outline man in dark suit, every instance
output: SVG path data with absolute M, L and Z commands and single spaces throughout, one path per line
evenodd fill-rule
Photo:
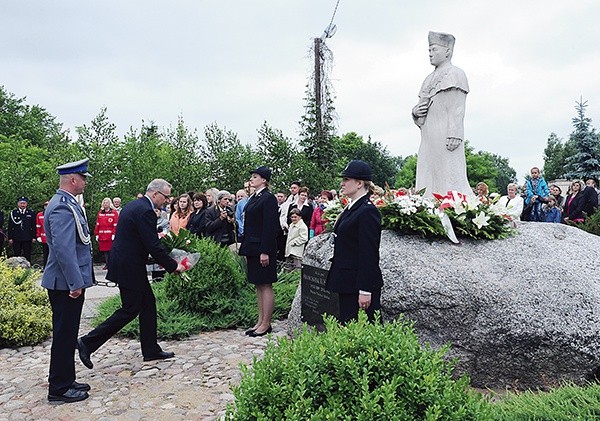
M 365 310 L 370 321 L 374 321 L 374 312 L 380 309 L 380 299 L 383 282 L 382 275 L 379 265 L 379 251 L 381 232 L 381 217 L 380 213 L 370 200 L 370 191 L 373 186 L 372 181 L 372 171 L 369 165 L 359 159 L 350 162 L 342 174 L 341 193 L 350 198 L 350 203 L 339 216 L 334 226 L 334 253 L 331 267 L 329 271 L 326 287 L 330 291 L 339 293 L 339 321 L 344 323 L 357 318 L 359 309 Z
M 30 209 L 28 209 L 28 201 L 27 197 L 23 196 L 17 200 L 17 209 L 12 210 L 9 215 L 8 228 L 8 239 L 13 248 L 13 256 L 23 256 L 31 263 L 32 244 L 35 240 L 36 228 L 36 214 Z
M 93 368 L 90 355 L 139 314 L 141 348 L 144 361 L 164 359 L 173 357 L 175 353 L 163 351 L 157 342 L 157 315 L 155 298 L 147 276 L 146 264 L 149 253 L 168 272 L 182 272 L 185 268 L 169 256 L 166 250 L 161 244 L 157 234 L 157 216 L 153 209 L 163 207 L 171 194 L 171 185 L 163 179 L 155 179 L 149 184 L 145 195 L 125 205 L 120 215 L 108 265 L 107 279 L 118 284 L 123 306 L 96 328 L 78 340 L 79 357 L 86 367 Z
M 83 193 L 86 183 L 86 178 L 91 175 L 87 172 L 88 160 L 86 159 L 57 167 L 60 178 L 59 189 L 50 201 L 45 212 L 44 225 L 49 252 L 48 260 L 42 278 L 41 286 L 47 289 L 52 311 L 52 340 L 49 375 L 49 390 L 48 399 L 52 402 L 75 402 L 87 399 L 90 388 L 88 384 L 76 382 L 74 356 L 84 300 L 84 289 L 93 286 L 93 271 L 89 228 L 84 213 L 75 196 Z

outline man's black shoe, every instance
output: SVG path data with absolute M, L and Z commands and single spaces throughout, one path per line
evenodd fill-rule
M 51 402 L 59 402 L 68 403 L 81 401 L 87 399 L 90 395 L 85 391 L 78 390 L 71 388 L 61 395 L 55 395 L 49 394 L 47 399 Z
M 163 360 L 165 359 L 172 358 L 176 355 L 172 352 L 170 352 L 160 351 L 160 352 L 154 355 L 149 356 L 145 356 L 143 357 L 143 361 Z
M 84 344 L 81 338 L 78 338 L 77 343 L 77 347 L 79 355 L 79 357 L 81 361 L 87 368 L 91 369 L 93 368 L 93 364 L 91 360 L 91 354 L 88 347 Z
M 74 381 L 71 386 L 70 388 L 73 389 L 81 391 L 90 391 L 91 388 L 89 384 L 85 383 L 80 383 L 76 381 Z

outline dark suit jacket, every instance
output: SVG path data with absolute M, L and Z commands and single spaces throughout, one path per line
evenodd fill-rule
M 280 228 L 279 221 L 278 205 L 277 200 L 274 195 L 265 188 L 257 194 L 250 197 L 244 209 L 244 238 L 239 251 L 239 255 L 250 256 L 258 256 L 263 253 L 267 254 L 274 259 L 277 254 L 277 235 Z
M 223 235 L 227 235 L 228 240 L 225 244 L 232 244 L 235 242 L 234 229 L 234 224 L 227 221 L 227 219 L 221 220 L 220 217 L 220 211 L 217 207 L 213 206 L 205 210 L 205 235 L 214 239 L 218 243 L 222 243 Z
M 146 266 L 149 253 L 157 263 L 164 267 L 167 272 L 174 272 L 177 268 L 177 262 L 169 256 L 166 250 L 161 244 L 157 234 L 157 218 L 150 200 L 144 196 L 125 205 L 120 214 L 114 241 L 112 245 L 106 278 L 125 288 L 135 290 L 142 290 L 148 281 Z
M 334 229 L 335 238 L 334 253 L 327 281 L 327 289 L 334 292 L 347 294 L 356 293 L 360 290 L 371 292 L 378 290 L 382 287 L 383 281 L 379 263 L 379 251 L 381 232 L 381 216 L 378 209 L 372 204 L 367 194 L 355 202 L 351 208 L 344 211 L 339 217 Z
M 585 198 L 583 192 L 579 192 L 571 202 L 572 195 L 570 193 L 567 197 L 565 201 L 563 213 L 563 217 L 567 217 L 571 220 L 580 219 L 584 219 L 584 215 L 583 212 L 585 204 Z
M 586 212 L 587 216 L 591 216 L 595 212 L 598 205 L 598 194 L 593 186 L 586 186 L 583 191 L 584 203 L 583 211 Z

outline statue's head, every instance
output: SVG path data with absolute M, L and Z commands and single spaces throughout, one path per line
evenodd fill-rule
M 453 35 L 444 33 L 430 31 L 428 35 L 430 58 L 431 65 L 437 66 L 451 59 L 455 42 L 455 38 Z

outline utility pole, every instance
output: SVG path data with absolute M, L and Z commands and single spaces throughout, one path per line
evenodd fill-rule
M 314 54 L 315 60 L 314 77 L 314 81 L 315 111 L 316 125 L 317 139 L 322 140 L 323 136 L 322 113 L 321 111 L 322 107 L 322 100 L 321 93 L 322 95 L 321 84 L 321 77 L 322 73 L 321 68 L 321 38 L 314 38 Z

